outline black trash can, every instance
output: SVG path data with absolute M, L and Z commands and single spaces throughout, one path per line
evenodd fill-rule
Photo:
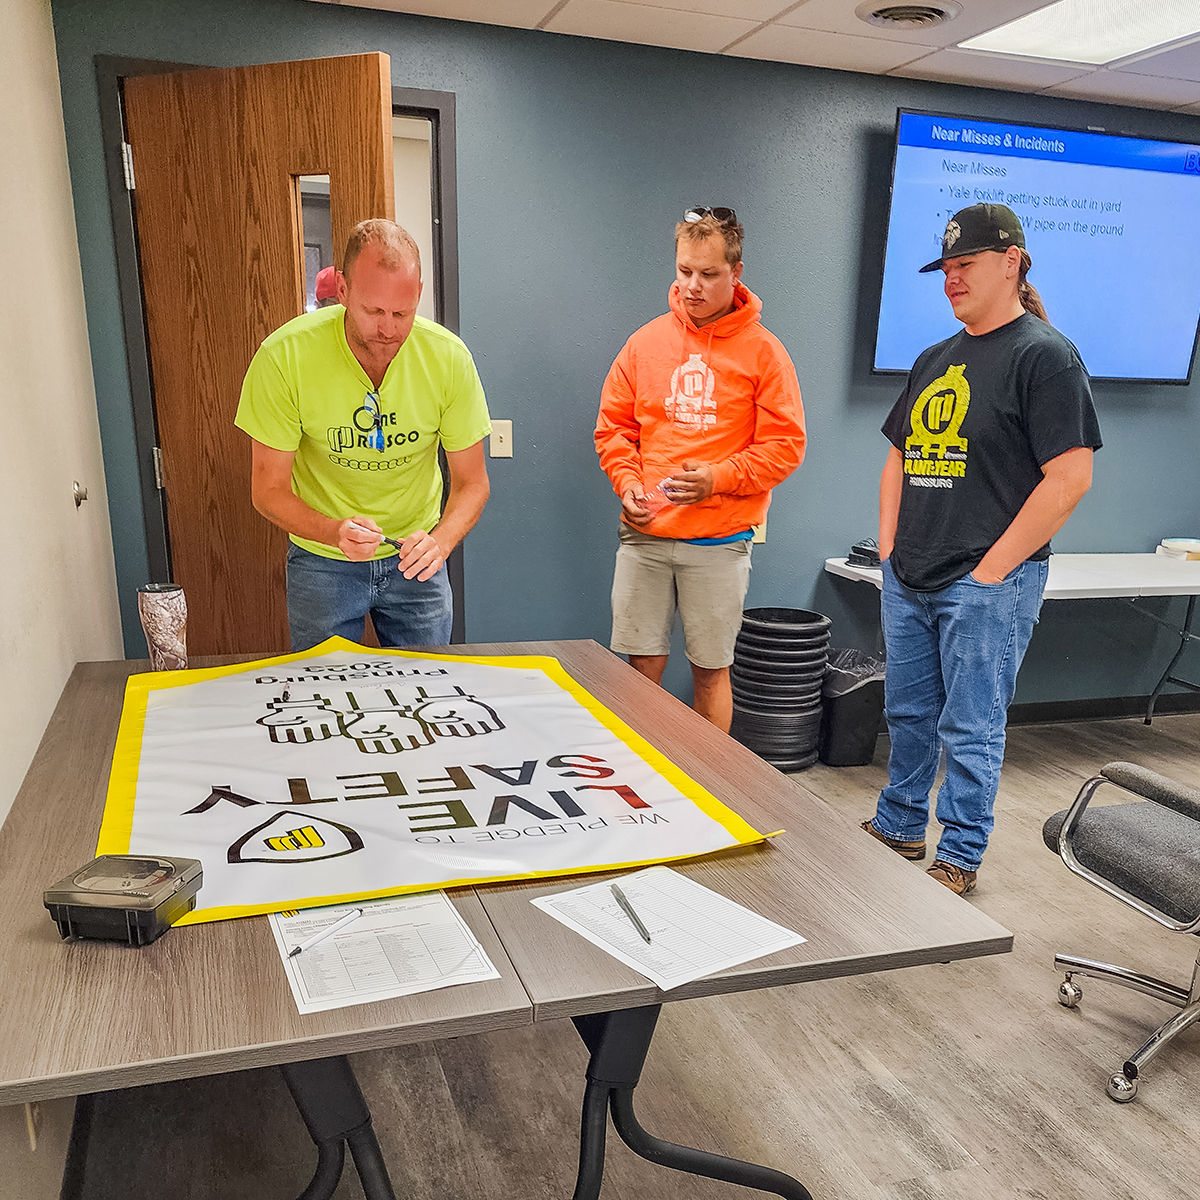
M 861 651 L 852 649 L 830 650 L 822 689 L 823 711 L 818 744 L 818 755 L 821 762 L 833 766 L 869 765 L 873 758 L 884 709 L 884 662 Z

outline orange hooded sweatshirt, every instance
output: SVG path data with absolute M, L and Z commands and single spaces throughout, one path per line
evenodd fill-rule
M 669 295 L 670 312 L 642 327 L 629 339 L 615 361 L 604 384 L 594 439 L 600 462 L 619 497 L 635 485 L 651 490 L 688 461 L 713 467 L 714 494 L 696 504 L 664 507 L 641 532 L 668 538 L 722 538 L 764 521 L 770 502 L 770 489 L 785 479 L 802 461 L 806 442 L 802 402 L 795 369 L 782 343 L 760 324 L 761 300 L 740 283 L 736 284 L 733 312 L 698 329 L 682 305 L 678 284 L 672 284 Z

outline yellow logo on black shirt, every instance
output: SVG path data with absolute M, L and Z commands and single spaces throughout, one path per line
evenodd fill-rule
M 911 432 L 905 443 L 904 472 L 914 486 L 953 487 L 953 478 L 965 476 L 968 442 L 959 432 L 970 403 L 970 386 L 965 377 L 965 364 L 950 366 L 947 372 L 927 386 L 919 395 L 911 411 Z

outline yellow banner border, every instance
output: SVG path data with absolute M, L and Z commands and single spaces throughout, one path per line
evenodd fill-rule
M 601 874 L 675 862 L 698 860 L 743 846 L 766 845 L 769 835 L 760 835 L 756 842 L 742 843 L 705 852 L 575 867 L 558 870 L 459 879 L 430 884 L 429 882 L 403 886 L 382 891 L 374 889 L 363 892 L 325 897 L 314 897 L 250 906 L 228 906 L 194 910 L 173 923 L 176 927 L 272 913 L 291 909 L 299 911 L 372 899 L 382 899 L 417 893 L 545 880 L 590 874 Z
M 637 755 L 734 838 L 734 845 L 749 846 L 764 842 L 766 837 L 695 781 L 579 684 L 555 657 L 532 655 L 480 656 L 439 654 L 369 647 L 335 636 L 305 651 L 218 667 L 143 673 L 128 677 L 96 854 L 128 854 L 132 833 L 135 800 L 147 709 L 151 692 L 298 661 L 321 654 L 347 650 L 373 655 L 541 670 Z M 280 901 L 263 905 L 198 908 L 177 921 L 177 925 L 197 924 L 292 909 L 302 909 L 436 890 L 597 873 L 702 857 L 699 853 L 599 865 L 588 865 L 561 870 L 530 872 L 407 885 L 391 889 Z

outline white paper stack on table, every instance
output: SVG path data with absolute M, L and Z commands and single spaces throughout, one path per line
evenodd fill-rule
M 1178 559 L 1196 561 L 1200 560 L 1200 539 L 1194 538 L 1163 538 L 1156 550 L 1157 555 Z
M 501 977 L 466 923 L 442 890 L 426 893 L 269 915 L 270 923 L 299 1012 L 310 1013 Z M 297 955 L 294 949 L 358 909 L 363 915 Z
M 616 883 L 652 938 L 648 945 L 614 895 L 610 881 L 533 899 L 531 903 L 644 976 L 664 991 L 716 972 L 804 942 L 806 938 L 779 925 L 664 866 L 656 866 L 621 877 Z

